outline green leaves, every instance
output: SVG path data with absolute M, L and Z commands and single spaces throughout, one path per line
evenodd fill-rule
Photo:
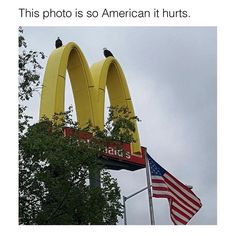
M 133 138 L 132 134 L 133 134 L 135 130 L 135 126 L 134 121 L 139 121 L 139 120 L 136 116 L 134 117 L 132 116 L 127 107 L 110 107 L 109 110 L 109 116 L 105 125 L 105 129 L 107 133 L 107 135 L 111 137 L 113 141 L 118 141 L 126 143 L 130 143 L 135 141 Z
M 28 100 L 33 96 L 33 92 L 38 90 L 40 83 L 39 78 L 40 80 L 39 71 L 43 68 L 41 65 L 42 60 L 46 58 L 43 52 L 39 52 L 31 50 L 27 50 L 27 45 L 25 39 L 23 35 L 23 30 L 20 26 L 19 31 L 18 43 L 19 48 L 18 71 L 18 78 L 19 82 L 18 91 L 19 100 L 22 101 Z
M 32 98 L 34 91 L 38 91 L 40 83 L 40 77 L 39 73 L 42 68 L 41 63 L 45 56 L 43 52 L 37 52 L 32 50 L 28 51 L 27 46 L 25 39 L 23 35 L 23 29 L 20 27 L 18 31 L 19 32 L 18 41 L 19 50 L 18 65 L 19 65 L 18 70 L 18 93 L 19 103 L 18 107 L 19 123 L 19 130 L 18 134 L 20 138 L 28 126 L 29 122 L 32 117 L 28 116 L 26 113 L 27 108 L 24 104 L 24 102 L 29 100 Z

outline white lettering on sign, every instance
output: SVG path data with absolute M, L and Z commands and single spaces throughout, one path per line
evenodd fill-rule
M 111 147 L 107 147 L 106 146 L 105 151 L 104 153 L 111 156 L 122 158 L 130 159 L 131 157 L 131 153 L 123 150 L 122 149 L 118 149 Z

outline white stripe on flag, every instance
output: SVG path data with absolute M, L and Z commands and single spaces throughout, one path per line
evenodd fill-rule
M 165 191 L 153 190 L 153 194 L 162 195 L 167 195 L 171 197 L 172 197 L 172 195 L 169 191 Z
M 164 181 L 162 176 L 152 175 L 151 178 L 154 179 L 163 180 Z
M 168 188 L 168 186 L 164 183 L 152 183 L 152 186 L 155 187 L 164 187 Z
M 185 217 L 174 210 L 172 210 L 172 213 L 176 216 L 183 220 L 183 221 L 187 222 L 190 220 L 186 218 Z

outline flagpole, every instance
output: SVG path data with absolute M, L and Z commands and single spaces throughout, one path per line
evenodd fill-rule
M 151 191 L 150 175 L 149 163 L 147 155 L 147 149 L 145 152 L 146 171 L 147 181 L 148 191 L 149 203 L 149 207 L 150 215 L 151 225 L 155 225 L 154 213 L 153 208 L 152 196 Z

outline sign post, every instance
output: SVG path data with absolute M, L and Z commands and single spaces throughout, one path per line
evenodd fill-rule
M 126 212 L 126 207 L 125 203 L 127 199 L 124 195 L 123 198 L 123 203 L 124 217 L 124 225 L 127 225 L 127 221 Z
M 89 175 L 90 187 L 93 188 L 101 188 L 100 172 L 100 170 L 89 170 Z

